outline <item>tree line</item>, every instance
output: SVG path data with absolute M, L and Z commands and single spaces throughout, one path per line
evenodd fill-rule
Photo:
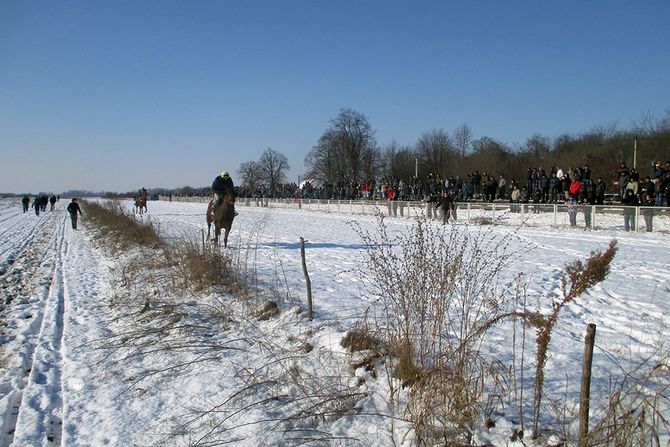
M 616 179 L 616 170 L 622 160 L 629 166 L 636 166 L 641 175 L 646 175 L 654 160 L 670 161 L 670 108 L 660 120 L 647 113 L 627 129 L 620 129 L 615 125 L 597 127 L 578 134 L 563 134 L 553 138 L 533 133 L 523 144 L 511 146 L 487 135 L 476 138 L 467 124 L 461 124 L 451 132 L 444 129 L 435 129 L 422 133 L 414 145 L 400 145 L 393 141 L 385 145 L 379 145 L 375 138 L 375 132 L 368 118 L 360 112 L 348 108 L 340 111 L 305 157 L 306 178 L 318 179 L 330 184 L 369 182 L 374 179 L 393 178 L 408 179 L 415 176 L 424 177 L 431 172 L 443 176 L 459 175 L 462 179 L 469 173 L 476 171 L 505 176 L 509 179 L 524 179 L 528 168 L 559 166 L 567 171 L 586 165 L 603 177 L 610 186 Z M 290 167 L 286 156 L 268 147 L 258 160 L 242 163 L 237 171 L 241 186 L 248 190 L 262 190 L 272 192 L 285 183 Z

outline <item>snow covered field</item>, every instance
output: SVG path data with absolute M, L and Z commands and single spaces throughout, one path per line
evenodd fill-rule
M 349 368 L 351 357 L 340 345 L 341 337 L 366 314 L 376 316 L 378 302 L 368 294 L 358 271 L 364 267 L 364 243 L 351 226 L 352 219 L 372 232 L 378 223 L 374 217 L 301 210 L 239 206 L 229 243 L 231 258 L 252 268 L 259 281 L 281 298 L 282 314 L 274 319 L 237 326 L 244 309 L 232 309 L 232 322 L 199 321 L 211 330 L 210 338 L 226 350 L 198 352 L 212 360 L 194 362 L 192 367 L 169 369 L 172 365 L 193 360 L 192 354 L 173 350 L 161 355 L 123 355 L 100 348 L 119 331 L 117 316 L 110 307 L 119 286 L 118 265 L 124 255 L 110 256 L 96 244 L 85 213 L 77 230 L 70 229 L 62 200 L 53 212 L 23 214 L 18 200 L 1 200 L 0 205 L 0 412 L 2 419 L 0 446 L 67 445 L 209 445 L 208 432 L 220 442 L 246 446 L 273 445 L 415 445 L 407 422 L 391 417 L 387 379 Z M 602 408 L 612 378 L 657 350 L 670 336 L 669 235 L 661 233 L 627 233 L 617 229 L 586 232 L 582 229 L 469 225 L 458 223 L 454 227 L 463 231 L 492 231 L 493 236 L 511 235 L 516 249 L 525 251 L 501 272 L 503 282 L 511 283 L 520 272 L 528 288 L 529 303 L 546 311 L 560 288 L 560 274 L 566 263 L 587 257 L 592 250 L 605 250 L 610 240 L 616 237 L 619 248 L 608 278 L 563 310 L 550 346 L 545 393 L 548 399 L 573 409 L 578 402 L 584 329 L 589 322 L 597 325 L 592 392 L 592 416 Z M 348 412 L 319 421 L 283 420 L 303 408 L 297 402 L 305 396 L 301 383 L 272 391 L 273 399 L 263 400 L 268 388 L 281 388 L 274 376 L 258 378 L 273 363 L 291 366 L 283 372 L 292 377 L 300 371 L 310 378 L 325 374 L 318 387 L 346 392 L 354 402 Z M 144 220 L 156 224 L 167 241 L 199 240 L 204 224 L 204 204 L 150 201 Z M 478 433 L 478 444 L 523 445 L 509 440 L 510 428 L 519 423 L 509 414 L 499 414 L 493 429 Z M 305 284 L 300 255 L 300 237 L 305 237 L 307 265 L 311 278 L 315 317 L 311 323 L 294 310 L 305 301 Z M 511 361 L 509 326 L 493 329 L 485 349 L 504 363 Z M 197 309 L 203 301 L 214 304 L 233 299 L 214 292 L 179 297 L 184 309 Z M 392 234 L 409 231 L 411 219 L 386 219 Z M 312 347 L 299 356 L 300 344 Z M 319 393 L 307 393 L 312 400 Z

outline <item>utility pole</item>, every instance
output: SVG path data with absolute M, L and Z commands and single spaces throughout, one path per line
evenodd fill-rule
M 415 156 L 415 178 L 418 178 L 418 156 Z
M 633 164 L 633 168 L 636 169 L 637 148 L 637 136 L 635 136 L 634 139 L 634 145 Z

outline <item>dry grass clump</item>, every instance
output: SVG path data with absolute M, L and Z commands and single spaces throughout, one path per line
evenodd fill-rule
M 340 343 L 342 347 L 347 348 L 352 352 L 355 352 L 369 350 L 376 350 L 380 348 L 380 343 L 372 333 L 369 323 L 366 318 L 349 331 L 347 333 L 343 338 Z
M 585 263 L 578 260 L 565 266 L 561 282 L 563 297 L 552 303 L 550 314 L 513 309 L 513 301 L 518 292 L 510 284 L 501 284 L 501 273 L 522 250 L 512 253 L 509 249 L 514 233 L 496 237 L 489 228 L 476 230 L 431 226 L 419 220 L 410 231 L 399 236 L 390 236 L 382 217 L 375 235 L 355 227 L 366 247 L 367 263 L 364 273 L 364 282 L 371 285 L 369 292 L 381 301 L 384 313 L 378 329 L 394 358 L 392 376 L 409 388 L 406 414 L 412 422 L 419 444 L 444 443 L 470 443 L 484 416 L 489 419 L 495 403 L 506 390 L 508 369 L 496 367 L 496 360 L 482 354 L 479 349 L 488 330 L 501 321 L 517 317 L 536 329 L 536 361 L 534 391 L 533 435 L 537 437 L 541 409 L 545 367 L 551 336 L 563 307 L 606 278 L 617 249 L 616 241 L 612 241 L 606 251 L 592 253 Z
M 560 312 L 564 306 L 573 301 L 593 286 L 603 281 L 608 275 L 611 263 L 617 251 L 617 240 L 612 240 L 605 252 L 592 252 L 584 265 L 579 259 L 566 265 L 561 276 L 561 288 L 563 296 L 560 300 L 551 303 L 551 314 L 545 315 L 537 311 L 531 311 L 502 313 L 481 326 L 476 335 L 480 336 L 494 325 L 511 317 L 520 319 L 536 329 L 536 364 L 534 390 L 533 439 L 537 438 L 539 434 L 539 423 L 542 406 L 544 380 L 545 376 L 544 372 L 552 333 L 556 326 Z
M 166 245 L 160 237 L 156 228 L 151 222 L 145 223 L 138 221 L 130 211 L 125 210 L 119 202 L 111 200 L 101 205 L 95 202 L 83 201 L 83 207 L 88 218 L 97 228 L 101 240 L 107 243 L 115 250 L 120 250 L 134 246 L 150 248 L 160 248 Z
M 488 229 L 472 231 L 451 227 L 433 226 L 419 220 L 408 233 L 391 237 L 382 217 L 375 235 L 355 226 L 366 247 L 367 264 L 364 273 L 364 283 L 372 285 L 368 291 L 382 302 L 383 315 L 378 331 L 394 357 L 392 376 L 410 389 L 407 410 L 420 444 L 444 441 L 462 442 L 472 438 L 475 425 L 486 400 L 483 384 L 489 376 L 487 364 L 481 357 L 478 349 L 488 323 L 507 310 L 512 297 L 502 293 L 505 286 L 500 284 L 499 274 L 514 254 L 508 249 L 514 233 L 496 239 Z
M 276 302 L 270 301 L 265 301 L 252 310 L 251 314 L 259 321 L 266 321 L 280 313 L 279 307 Z
M 132 212 L 125 210 L 118 201 L 111 200 L 101 204 L 86 201 L 86 214 L 95 227 L 98 234 L 96 239 L 101 241 L 115 252 L 136 248 L 146 249 L 142 257 L 142 263 L 135 260 L 129 260 L 120 267 L 124 284 L 131 282 L 129 278 L 140 277 L 145 284 L 163 287 L 167 286 L 174 291 L 181 290 L 198 293 L 214 286 L 228 286 L 232 288 L 237 282 L 231 266 L 231 260 L 217 251 L 204 250 L 192 239 L 185 237 L 169 245 L 161 238 L 158 230 L 151 222 L 145 223 L 137 220 Z M 138 290 L 147 290 L 146 286 Z
M 206 291 L 213 286 L 230 286 L 236 282 L 231 265 L 231 260 L 217 251 L 201 250 L 197 243 L 190 240 L 185 239 L 163 249 L 165 266 L 170 273 L 175 286 L 184 289 L 194 292 Z
M 661 447 L 669 445 L 670 421 L 668 417 L 670 410 L 670 361 L 670 353 L 666 352 L 652 356 L 656 361 L 646 361 L 638 368 L 634 374 L 626 374 L 624 378 L 613 390 L 609 398 L 609 404 L 587 435 L 586 445 L 593 446 L 640 446 Z
M 617 250 L 617 240 L 612 240 L 605 252 L 592 252 L 585 265 L 579 259 L 565 266 L 561 279 L 562 299 L 552 303 L 552 311 L 548 316 L 544 316 L 534 313 L 528 315 L 528 321 L 537 329 L 536 346 L 536 372 L 535 395 L 534 401 L 535 407 L 533 435 L 534 439 L 538 436 L 540 411 L 542 398 L 542 391 L 544 383 L 544 368 L 546 364 L 547 354 L 552 332 L 556 325 L 560 311 L 565 305 L 571 302 L 593 286 L 604 280 L 609 272 L 609 268 Z

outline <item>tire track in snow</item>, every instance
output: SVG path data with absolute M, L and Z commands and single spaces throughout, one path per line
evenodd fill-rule
M 52 223 L 52 220 L 56 219 L 56 214 L 50 213 L 44 216 L 47 218 L 41 218 L 32 226 L 25 221 L 19 221 L 8 228 L 3 232 L 0 239 L 5 241 L 0 248 L 0 278 L 2 278 L 10 273 L 15 262 L 30 248 L 34 241 L 44 234 L 42 230 Z
M 50 446 L 59 445 L 62 434 L 62 360 L 63 314 L 65 303 L 64 265 L 67 253 L 68 245 L 65 235 L 64 219 L 60 219 L 51 240 L 45 247 L 35 244 L 34 252 L 40 252 L 39 248 L 46 248 L 47 258 L 51 255 L 51 281 L 47 290 L 43 293 L 33 321 L 28 328 L 28 336 L 37 334 L 37 343 L 27 343 L 23 364 L 26 375 L 11 391 L 9 398 L 11 412 L 3 417 L 3 431 L 0 437 L 0 444 L 13 445 Z M 31 262 L 28 255 L 27 264 L 37 271 L 42 267 L 43 262 Z

